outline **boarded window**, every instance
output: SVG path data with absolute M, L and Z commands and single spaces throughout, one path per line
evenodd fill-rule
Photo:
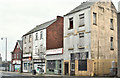
M 84 47 L 84 32 L 80 32 L 82 33 L 79 33 L 79 42 L 78 47 Z
M 78 70 L 81 71 L 87 71 L 87 60 L 79 60 L 78 63 Z
M 79 16 L 80 22 L 79 23 L 79 27 L 84 26 L 84 14 L 80 14 Z

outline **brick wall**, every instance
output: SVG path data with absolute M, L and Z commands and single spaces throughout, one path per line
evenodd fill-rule
M 46 37 L 47 35 L 46 42 L 46 48 L 47 50 L 50 49 L 62 48 L 63 46 L 63 17 L 59 16 L 57 16 L 57 18 L 55 22 L 48 27 L 47 26 L 46 33 Z

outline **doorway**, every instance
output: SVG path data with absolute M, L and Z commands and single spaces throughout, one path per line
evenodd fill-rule
M 69 73 L 69 62 L 65 62 L 65 75 L 68 75 Z

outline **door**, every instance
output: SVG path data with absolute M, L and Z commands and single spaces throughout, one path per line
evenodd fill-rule
M 75 60 L 71 60 L 70 65 L 70 73 L 71 75 L 75 75 Z
M 69 73 L 69 63 L 67 62 L 65 62 L 65 75 L 68 75 Z

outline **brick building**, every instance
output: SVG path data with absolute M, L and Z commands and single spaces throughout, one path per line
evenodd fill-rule
M 117 11 L 114 5 L 111 1 L 112 0 L 104 0 L 104 2 L 101 2 L 97 0 L 98 1 L 92 2 L 89 1 L 81 3 L 80 5 L 68 13 L 64 16 L 64 57 L 64 63 L 63 74 L 66 74 L 80 76 L 85 76 L 104 75 L 109 75 L 110 73 L 110 69 L 112 68 L 116 68 L 116 66 L 112 67 L 112 62 L 115 62 L 116 64 L 117 58 L 117 54 L 118 50 L 117 43 Z
M 57 18 L 56 22 L 52 23 L 51 25 L 46 28 L 46 72 L 52 74 L 62 74 L 63 73 L 62 69 L 63 71 L 63 17 L 57 16 Z
M 61 54 L 62 56 L 63 50 L 62 51 L 63 47 L 63 17 L 59 16 L 57 16 L 57 18 L 50 21 L 48 21 L 42 24 L 38 25 L 34 28 L 24 35 L 23 36 L 23 71 L 29 72 L 31 72 L 27 70 L 29 69 L 33 69 L 36 70 L 37 73 L 46 73 L 46 69 L 48 74 L 49 73 L 53 71 L 49 71 L 49 69 L 48 65 L 46 67 L 47 62 L 48 63 L 48 59 L 52 61 L 53 57 L 55 61 L 54 55 L 56 57 L 55 55 L 60 55 L 60 59 L 62 59 Z M 29 60 L 29 57 L 31 57 L 31 60 Z M 26 67 L 26 71 L 25 69 Z
M 14 52 L 10 52 L 12 53 L 12 58 L 11 62 L 12 66 L 11 67 L 11 71 L 16 72 L 21 72 L 22 68 L 22 41 L 21 40 L 17 40 L 15 47 L 13 51 Z

